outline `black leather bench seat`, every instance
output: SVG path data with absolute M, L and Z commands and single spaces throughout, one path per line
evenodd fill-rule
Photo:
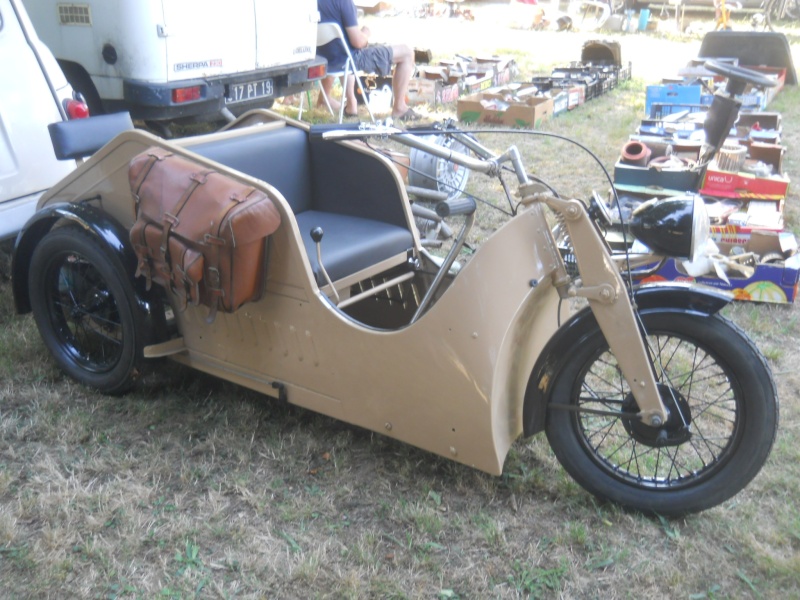
M 307 132 L 297 127 L 285 127 L 255 132 L 250 135 L 209 141 L 190 146 L 190 150 L 226 166 L 271 184 L 285 197 L 294 213 L 317 284 L 323 286 L 327 284 L 317 262 L 316 245 L 309 234 L 316 226 L 323 229 L 322 258 L 326 271 L 334 282 L 407 252 L 414 245 L 396 182 L 385 165 L 370 155 L 327 141 L 311 141 Z
M 316 280 L 321 287 L 327 283 L 322 275 L 317 261 L 316 246 L 311 237 L 310 232 L 314 227 L 321 227 L 324 232 L 321 248 L 323 264 L 333 282 L 367 268 L 381 261 L 403 253 L 413 246 L 412 234 L 406 229 L 379 221 L 322 211 L 309 210 L 295 216 Z

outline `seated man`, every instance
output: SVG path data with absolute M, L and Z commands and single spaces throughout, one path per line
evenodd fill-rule
M 392 81 L 393 95 L 392 117 L 401 120 L 417 120 L 421 117 L 407 106 L 406 99 L 409 82 L 414 70 L 414 55 L 412 49 L 405 45 L 369 45 L 370 30 L 366 26 L 358 27 L 357 10 L 352 0 L 318 0 L 318 9 L 321 15 L 321 22 L 333 22 L 338 24 L 344 33 L 357 69 L 369 73 L 377 73 L 384 77 L 391 74 L 393 64 L 395 67 Z M 347 56 L 339 40 L 335 40 L 317 49 L 317 53 L 327 59 L 330 71 L 337 71 L 342 69 Z M 357 107 L 354 78 L 350 76 L 344 95 L 346 99 L 346 114 L 352 116 L 357 115 Z M 329 99 L 334 78 L 329 77 L 321 83 Z

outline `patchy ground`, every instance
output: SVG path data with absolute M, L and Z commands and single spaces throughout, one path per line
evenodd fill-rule
M 770 462 L 746 490 L 722 506 L 685 519 L 655 520 L 595 501 L 562 472 L 541 436 L 513 448 L 502 477 L 492 477 L 382 437 L 167 363 L 160 364 L 137 392 L 118 399 L 98 395 L 65 378 L 48 357 L 31 318 L 14 316 L 5 258 L 0 254 L 0 587 L 11 598 L 365 598 L 776 598 L 800 596 L 800 476 L 798 308 L 739 304 L 727 312 L 756 339 L 774 369 L 783 403 L 781 432 Z M 531 65 L 548 65 L 578 59 L 582 43 L 597 34 L 515 31 L 498 22 L 481 22 L 470 23 L 372 18 L 375 35 L 396 36 L 439 54 L 513 52 Z M 609 168 L 643 106 L 643 79 L 549 124 L 547 128 L 585 140 Z M 635 77 L 666 75 L 694 54 L 700 44 L 634 34 L 620 38 L 624 59 L 633 61 Z M 549 179 L 567 187 L 592 172 L 568 149 L 535 145 L 525 150 Z M 796 149 L 800 146 L 800 93 L 788 89 L 774 104 L 783 113 L 788 172 L 800 172 Z M 786 202 L 790 225 L 798 233 L 797 193 Z

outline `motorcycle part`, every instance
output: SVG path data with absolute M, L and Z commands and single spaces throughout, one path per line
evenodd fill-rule
M 633 211 L 629 224 L 630 230 L 634 236 L 656 253 L 666 256 L 696 259 L 703 250 L 708 240 L 710 223 L 703 199 L 697 195 L 684 195 L 659 200 L 655 199 L 643 203 Z
M 335 298 L 335 304 L 338 304 L 340 300 L 339 295 L 324 266 L 321 253 L 321 244 L 324 234 L 323 228 L 317 226 L 310 231 L 310 235 L 315 245 L 318 264 L 321 272 L 325 280 L 329 286 Z
M 778 419 L 777 391 L 764 357 L 740 329 L 719 315 L 704 317 L 662 309 L 641 316 L 659 382 L 659 389 L 670 412 L 668 421 L 655 428 L 622 416 L 639 410 L 599 329 L 587 336 L 556 375 L 546 429 L 549 442 L 562 465 L 584 488 L 596 495 L 634 509 L 666 515 L 677 515 L 703 510 L 729 499 L 750 483 L 767 459 L 776 435 Z M 584 409 L 622 412 L 621 416 L 592 414 Z
M 727 77 L 728 81 L 724 92 L 715 94 L 704 124 L 704 130 L 706 134 L 705 145 L 701 154 L 701 163 L 705 163 L 710 157 L 714 156 L 728 135 L 736 120 L 741 102 L 735 98 L 744 92 L 748 84 L 761 87 L 774 87 L 778 82 L 754 71 L 740 67 L 708 60 L 704 63 L 706 68 L 713 73 Z
M 581 346 L 597 328 L 596 320 L 590 309 L 585 308 L 569 319 L 549 341 L 533 369 L 527 385 L 523 407 L 523 436 L 528 437 L 545 429 L 545 407 L 552 399 L 553 384 L 556 374 L 565 368 L 574 348 Z M 733 295 L 716 289 L 702 288 L 689 284 L 672 282 L 647 284 L 637 287 L 634 292 L 634 301 L 640 315 L 652 312 L 668 312 L 683 313 L 706 317 L 716 313 L 732 301 Z
M 129 390 L 142 371 L 145 326 L 136 305 L 136 296 L 129 277 L 119 259 L 95 238 L 79 229 L 70 226 L 51 230 L 35 248 L 30 265 L 29 294 L 34 317 L 44 342 L 60 367 L 69 375 L 84 384 L 109 394 L 119 394 Z
M 425 152 L 421 149 L 413 148 L 410 152 L 409 185 L 442 192 L 447 194 L 448 199 L 458 198 L 465 190 L 469 176 L 469 169 L 447 160 Z M 462 143 L 446 135 L 438 135 L 434 136 L 426 136 L 422 138 L 446 149 L 461 153 L 469 153 L 468 148 Z

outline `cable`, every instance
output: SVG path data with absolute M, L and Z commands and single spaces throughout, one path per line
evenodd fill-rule
M 401 166 L 411 172 L 427 177 L 429 175 L 409 165 L 402 164 L 386 150 L 372 145 L 368 138 L 364 143 L 372 150 L 379 153 L 386 158 L 395 164 Z M 496 210 L 509 217 L 515 216 L 516 212 L 512 206 L 510 211 L 505 210 L 495 205 L 489 200 L 474 195 L 467 192 L 462 192 L 465 196 Z M 446 187 L 453 191 L 457 191 L 456 187 L 444 181 L 437 181 L 437 183 Z M 510 199 L 509 192 L 505 183 L 500 179 L 506 192 L 507 201 L 511 204 Z M 441 136 L 442 131 L 435 132 Z
M 620 207 L 618 195 L 611 175 L 596 154 L 583 144 L 571 138 L 556 133 L 532 130 L 523 130 L 506 128 L 485 130 L 471 130 L 467 131 L 453 128 L 449 130 L 473 136 L 484 134 L 498 135 L 497 134 L 547 137 L 567 142 L 576 146 L 583 150 L 596 162 L 609 184 L 618 213 L 621 227 L 625 230 L 626 224 Z M 413 127 L 396 134 L 397 136 L 408 135 L 441 135 L 447 133 L 448 129 Z M 627 277 L 623 277 L 631 303 L 634 299 L 632 280 L 632 270 L 629 249 L 626 244 L 624 248 Z M 483 199 L 475 197 L 474 199 L 494 208 L 510 216 L 514 216 L 517 211 L 513 207 L 511 215 Z M 551 191 L 551 187 L 545 184 Z M 373 150 L 377 148 L 370 146 Z M 540 179 L 536 180 L 542 183 Z

